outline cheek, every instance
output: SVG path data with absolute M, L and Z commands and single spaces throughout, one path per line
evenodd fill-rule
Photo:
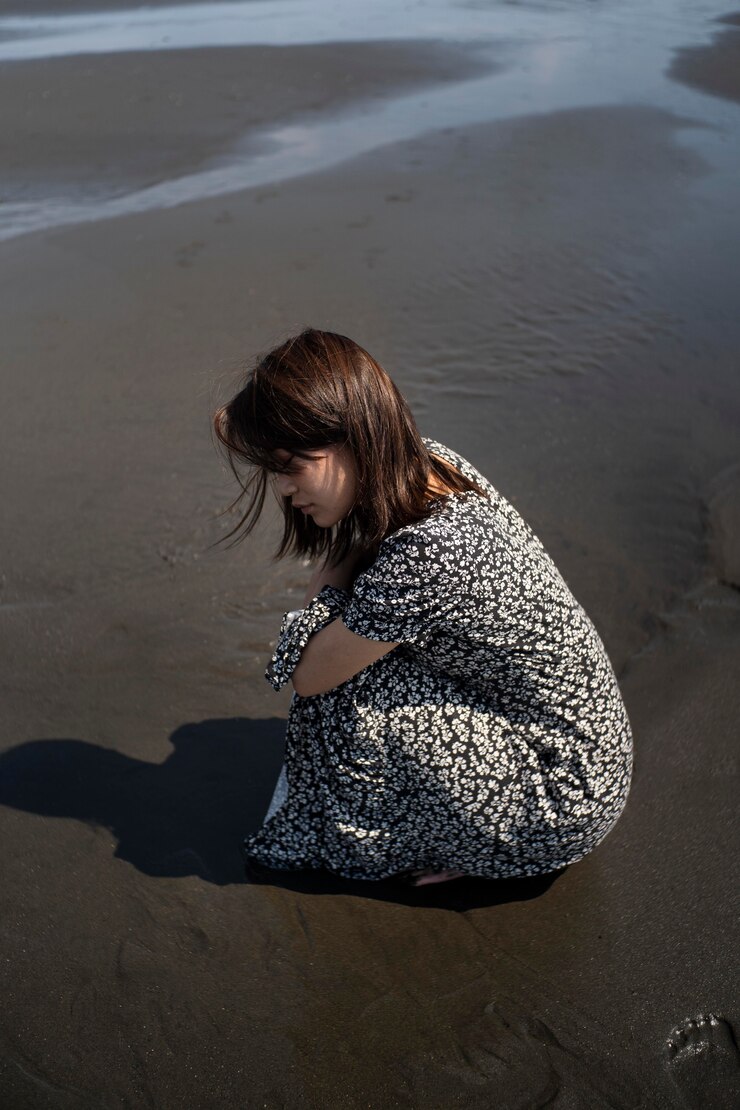
M 354 471 L 348 471 L 343 475 L 342 493 L 341 498 L 344 511 L 349 512 L 354 505 L 356 497 L 356 491 L 357 485 Z

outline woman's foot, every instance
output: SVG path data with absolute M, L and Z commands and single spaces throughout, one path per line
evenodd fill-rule
M 429 869 L 411 872 L 412 886 L 421 886 L 444 882 L 466 877 L 464 873 L 458 870 L 450 869 L 437 872 Z

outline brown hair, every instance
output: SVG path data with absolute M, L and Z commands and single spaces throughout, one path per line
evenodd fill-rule
M 348 446 L 356 466 L 357 498 L 351 513 L 331 529 L 321 528 L 283 497 L 284 533 L 275 557 L 292 554 L 314 557 L 326 554 L 333 563 L 342 559 L 354 545 L 373 552 L 386 534 L 428 516 L 432 508 L 428 484 L 432 475 L 449 492 L 482 491 L 447 462 L 427 452 L 407 403 L 382 367 L 360 345 L 340 334 L 309 329 L 281 344 L 261 359 L 235 397 L 214 413 L 214 429 L 241 489 L 227 511 L 243 505 L 242 517 L 224 539 L 241 540 L 252 531 L 264 506 L 269 473 L 289 469 L 289 463 L 279 464 L 274 453 L 280 449 L 300 458 L 312 450 L 332 445 Z M 255 468 L 245 478 L 238 467 L 245 463 Z

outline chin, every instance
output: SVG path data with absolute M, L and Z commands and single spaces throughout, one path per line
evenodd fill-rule
M 314 524 L 318 527 L 324 529 L 330 529 L 339 523 L 345 518 L 346 514 L 342 514 L 336 511 L 332 511 L 327 509 L 320 510 L 315 513 L 309 514 Z

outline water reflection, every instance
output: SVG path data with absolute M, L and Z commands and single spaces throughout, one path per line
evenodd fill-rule
M 529 9 L 513 10 L 498 2 L 483 9 L 463 8 L 443 0 L 424 0 L 400 5 L 384 0 L 376 0 L 360 5 L 348 5 L 339 0 L 237 0 L 231 3 L 197 4 L 96 13 L 81 13 L 46 16 L 9 16 L 0 18 L 0 61 L 80 54 L 218 46 L 271 45 L 383 39 L 449 39 L 478 41 L 483 37 L 507 35 L 537 37 L 549 23 L 562 25 L 564 11 L 557 14 Z
M 586 35 L 597 40 L 615 27 L 637 28 L 640 40 L 660 34 L 670 22 L 679 22 L 685 32 L 723 10 L 711 1 L 690 7 L 666 0 L 652 4 L 648 10 L 636 0 L 627 3 L 611 4 L 566 0 L 553 4 L 504 0 L 417 0 L 401 4 L 386 0 L 369 0 L 361 5 L 350 5 L 341 0 L 234 0 L 230 3 L 176 5 L 115 11 L 43 15 L 12 15 L 0 17 L 0 61 L 83 54 L 221 46 L 269 45 L 386 39 L 442 39 L 458 41 L 509 38 L 532 42 L 555 35 Z

